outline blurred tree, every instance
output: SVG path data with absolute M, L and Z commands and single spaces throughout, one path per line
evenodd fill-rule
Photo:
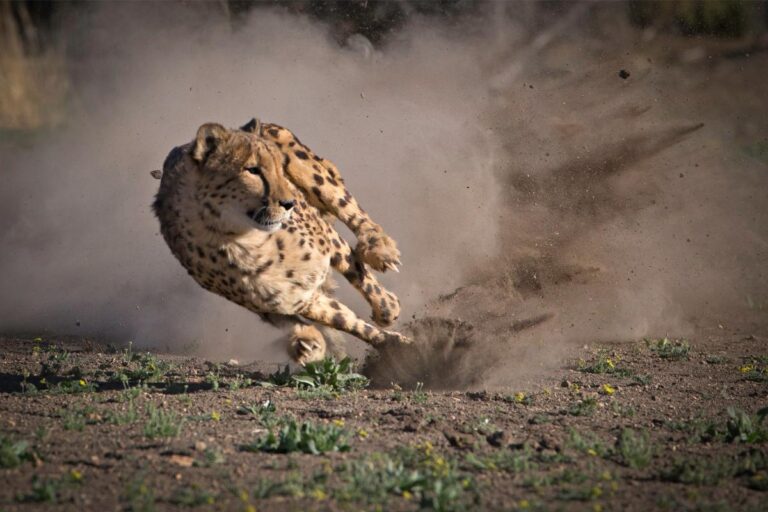
M 764 1 L 730 0 L 630 0 L 628 4 L 630 21 L 642 27 L 655 26 L 662 30 L 678 30 L 685 35 L 707 35 L 721 37 L 741 37 L 750 32 L 765 32 L 768 19 L 768 3 Z
M 49 3 L 12 2 L 8 0 L 0 0 L 0 129 L 29 130 L 53 124 L 61 119 L 63 99 L 69 89 L 63 54 L 52 45 L 46 43 L 49 32 L 48 24 L 53 6 Z

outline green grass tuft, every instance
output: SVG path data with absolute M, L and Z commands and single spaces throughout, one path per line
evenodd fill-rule
M 285 453 L 300 452 L 312 454 L 318 454 L 328 452 L 341 452 L 348 451 L 350 447 L 347 440 L 349 436 L 346 430 L 334 425 L 316 424 L 309 422 L 298 423 L 294 418 L 282 420 L 280 428 L 272 430 L 252 444 L 242 447 L 247 451 L 260 451 L 278 453 Z
M 0 435 L 0 468 L 6 469 L 18 467 L 26 461 L 31 461 L 34 457 L 29 448 L 29 444 L 25 441 L 20 441 L 14 440 L 8 436 Z
M 158 438 L 169 438 L 178 436 L 182 429 L 185 421 L 174 412 L 161 410 L 152 404 L 149 404 L 146 409 L 147 416 L 148 416 L 143 428 L 143 432 L 144 436 L 151 439 Z
M 655 352 L 660 358 L 668 360 L 680 360 L 689 358 L 690 344 L 685 339 L 671 339 L 667 337 L 654 340 L 646 340 L 646 343 L 651 351 Z
M 647 432 L 639 432 L 628 429 L 623 429 L 617 441 L 616 449 L 622 464 L 633 469 L 641 469 L 647 467 L 653 458 L 654 449 Z
M 338 392 L 363 389 L 369 384 L 369 380 L 364 376 L 353 371 L 353 367 L 352 360 L 347 357 L 338 362 L 331 358 L 327 358 L 321 361 L 307 364 L 301 372 L 291 377 L 291 384 L 296 387 L 313 389 L 318 388 L 327 388 L 333 391 Z

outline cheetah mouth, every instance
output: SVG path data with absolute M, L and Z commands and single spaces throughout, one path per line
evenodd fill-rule
M 273 232 L 279 230 L 282 226 L 282 221 L 267 218 L 266 209 L 263 208 L 259 210 L 249 210 L 247 213 L 248 218 L 253 221 L 257 229 L 267 232 Z

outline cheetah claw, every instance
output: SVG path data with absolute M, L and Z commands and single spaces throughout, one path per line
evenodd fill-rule
M 289 354 L 297 364 L 304 366 L 308 363 L 321 360 L 325 357 L 326 351 L 326 343 L 320 332 L 314 326 L 296 326 L 289 343 Z

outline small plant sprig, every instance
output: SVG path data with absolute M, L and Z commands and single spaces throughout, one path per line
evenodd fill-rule
M 22 440 L 18 441 L 4 435 L 0 435 L 0 468 L 13 468 L 17 467 L 26 461 L 32 461 L 35 457 L 30 450 L 27 442 Z
M 152 382 L 156 382 L 164 378 L 172 368 L 171 364 L 158 358 L 154 355 L 148 352 L 142 353 L 134 353 L 130 348 L 124 353 L 123 360 L 123 368 L 112 373 L 110 380 L 122 383 L 127 388 L 132 385 L 136 384 L 140 385 Z
M 259 404 L 251 405 L 242 405 L 237 409 L 237 413 L 241 415 L 251 415 L 257 418 L 262 425 L 267 428 L 272 428 L 278 424 L 279 420 L 275 415 L 276 407 L 271 400 L 267 400 Z
M 296 387 L 305 388 L 316 388 L 325 387 L 337 392 L 363 389 L 369 384 L 369 380 L 364 376 L 353 371 L 353 362 L 348 356 L 337 363 L 334 358 L 325 358 L 324 360 L 312 363 L 308 363 L 301 372 L 291 377 L 291 384 Z
M 768 442 L 768 425 L 764 425 L 764 421 L 768 415 L 768 407 L 762 408 L 753 416 L 741 410 L 730 407 L 726 410 L 728 417 L 725 429 L 725 440 L 731 442 L 737 441 L 745 443 L 759 443 Z
M 42 478 L 35 474 L 32 479 L 31 492 L 27 493 L 17 493 L 16 500 L 23 503 L 58 503 L 62 495 L 62 491 L 82 484 L 83 474 L 76 470 L 72 470 L 69 474 L 58 478 Z
M 713 419 L 697 419 L 681 422 L 669 422 L 667 426 L 673 430 L 688 433 L 688 443 L 709 442 L 713 441 L 720 442 L 734 442 L 758 444 L 759 443 L 768 442 L 768 426 L 765 421 L 768 416 L 768 407 L 758 410 L 756 414 L 752 415 L 740 409 L 733 407 L 728 407 L 725 412 L 727 417 L 725 424 Z
M 178 416 L 174 411 L 165 411 L 156 407 L 152 404 L 148 404 L 146 410 L 148 417 L 143 429 L 144 436 L 151 439 L 158 438 L 168 438 L 178 436 L 181 431 L 184 424 L 184 420 Z
M 251 444 L 243 447 L 244 451 L 258 451 L 280 453 L 302 452 L 312 454 L 318 454 L 328 452 L 344 452 L 349 450 L 350 446 L 347 440 L 349 435 L 345 429 L 332 424 L 317 424 L 306 421 L 299 424 L 294 418 L 282 420 L 282 425 L 276 430 L 272 430 L 266 435 L 261 437 Z
M 571 406 L 567 411 L 569 415 L 576 416 L 591 416 L 594 412 L 597 407 L 598 402 L 596 398 L 592 397 L 585 397 L 578 401 Z
M 578 364 L 578 370 L 582 372 L 596 374 L 612 374 L 621 377 L 631 376 L 632 372 L 625 368 L 620 367 L 618 357 L 612 356 L 609 351 L 602 349 L 598 351 L 596 359 L 590 362 L 580 360 Z
M 622 464 L 634 469 L 641 469 L 647 467 L 653 458 L 654 448 L 650 440 L 647 432 L 639 432 L 629 429 L 623 429 L 617 441 L 616 448 Z
M 677 360 L 688 359 L 690 350 L 690 345 L 688 341 L 684 339 L 671 339 L 667 337 L 654 340 L 645 339 L 646 343 L 650 350 L 654 352 L 663 359 L 670 360 Z
M 756 382 L 764 382 L 768 381 L 768 356 L 760 356 L 758 357 L 752 357 L 746 358 L 745 364 L 741 365 L 739 369 L 745 380 Z

